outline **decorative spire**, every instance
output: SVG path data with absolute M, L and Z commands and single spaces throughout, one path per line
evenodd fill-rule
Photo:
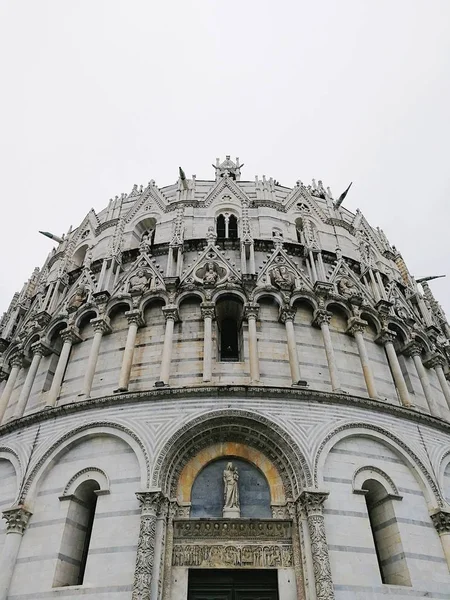
M 236 158 L 236 162 L 234 162 L 230 159 L 230 155 L 227 155 L 224 161 L 221 163 L 219 158 L 216 159 L 216 165 L 212 165 L 215 169 L 216 173 L 216 182 L 222 177 L 229 177 L 236 181 L 240 180 L 241 171 L 240 170 L 243 165 L 244 164 L 240 164 L 238 156 Z

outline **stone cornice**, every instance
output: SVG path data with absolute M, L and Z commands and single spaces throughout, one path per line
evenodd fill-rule
M 205 385 L 189 387 L 169 387 L 153 389 L 143 392 L 132 392 L 108 395 L 45 409 L 6 423 L 0 426 L 0 436 L 6 434 L 22 430 L 30 426 L 64 416 L 81 412 L 114 406 L 153 401 L 158 402 L 165 400 L 185 398 L 220 398 L 235 397 L 249 399 L 279 398 L 284 401 L 315 402 L 319 404 L 338 405 L 361 408 L 386 414 L 412 422 L 429 426 L 444 432 L 450 434 L 450 422 L 416 410 L 364 397 L 340 393 L 326 392 L 310 389 L 267 386 L 244 385 L 218 386 Z

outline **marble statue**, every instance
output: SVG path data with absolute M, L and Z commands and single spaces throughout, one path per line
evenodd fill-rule
M 238 483 L 239 477 L 237 468 L 233 466 L 232 462 L 229 462 L 226 468 L 223 473 L 224 491 L 224 509 L 240 509 Z
M 129 281 L 130 285 L 130 292 L 138 292 L 143 293 L 147 289 L 148 285 L 148 277 L 144 269 L 139 269 L 136 274 L 131 277 Z
M 205 274 L 203 278 L 203 283 L 209 285 L 215 285 L 217 281 L 219 276 L 216 269 L 215 264 L 212 262 L 208 262 L 206 266 L 206 270 Z
M 88 294 L 87 293 L 86 288 L 84 284 L 80 284 L 76 289 L 74 294 L 71 298 L 68 303 L 68 312 L 75 312 L 80 306 L 86 302 Z

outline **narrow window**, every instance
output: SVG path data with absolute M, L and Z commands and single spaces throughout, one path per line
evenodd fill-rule
M 217 217 L 217 221 L 216 225 L 217 229 L 217 236 L 220 240 L 225 238 L 225 218 L 222 214 Z
M 101 488 L 95 480 L 89 480 L 80 484 L 73 495 L 67 498 L 69 506 L 54 578 L 53 587 L 73 586 L 83 584 L 93 526 L 97 499 L 96 491 Z
M 386 584 L 412 586 L 411 581 L 404 553 L 392 498 L 380 482 L 372 479 L 365 481 L 362 488 L 368 492 L 365 497 L 372 534 L 382 582 Z
M 220 337 L 220 356 L 222 361 L 239 361 L 238 325 L 236 320 L 231 318 L 226 318 L 221 322 Z
M 232 215 L 230 215 L 229 220 L 228 231 L 228 235 L 230 239 L 237 239 L 238 237 L 238 225 L 236 216 Z

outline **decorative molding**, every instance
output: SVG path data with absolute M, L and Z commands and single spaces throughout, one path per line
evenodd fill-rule
M 146 449 L 144 445 L 136 434 L 128 428 L 120 424 L 104 421 L 98 422 L 86 423 L 78 427 L 67 432 L 62 436 L 48 448 L 35 465 L 29 474 L 21 490 L 20 500 L 23 502 L 37 474 L 47 460 L 58 448 L 62 448 L 65 442 L 83 432 L 93 428 L 109 428 L 121 431 L 133 439 L 138 445 L 141 451 L 145 461 L 147 474 L 147 485 L 150 478 L 150 460 Z M 44 413 L 50 413 L 53 409 L 47 409 Z
M 7 523 L 6 528 L 6 533 L 16 533 L 23 534 L 27 526 L 32 513 L 25 509 L 23 505 L 20 505 L 4 511 L 2 514 Z
M 98 490 L 104 492 L 109 490 L 109 479 L 105 472 L 101 469 L 97 467 L 86 467 L 75 474 L 69 481 L 66 485 L 63 492 L 62 496 L 66 496 L 69 492 L 72 485 L 76 480 L 81 478 L 85 475 L 89 473 L 96 473 L 101 475 L 104 479 L 106 481 L 107 487 L 100 490 Z
M 209 545 L 203 544 L 175 544 L 173 548 L 173 555 L 172 566 L 212 568 L 285 568 L 293 566 L 293 559 L 292 544 L 272 544 L 260 545 L 235 543 L 237 544 L 213 544 Z
M 245 520 L 247 519 L 188 519 L 182 520 L 178 519 L 174 521 L 174 539 L 179 540 L 193 540 L 214 538 L 214 540 L 218 540 L 223 539 L 227 540 L 236 539 L 253 540 L 258 539 L 284 541 L 292 539 L 292 523 L 288 520 L 279 520 L 269 519 L 265 520 L 255 519 Z
M 387 430 L 375 425 L 365 422 L 349 423 L 344 424 L 330 432 L 323 440 L 318 449 L 315 456 L 313 474 L 314 472 L 314 481 L 318 482 L 318 463 L 324 449 L 330 440 L 341 432 L 348 431 L 351 436 L 351 430 L 363 429 L 375 432 L 381 436 L 381 438 L 386 437 L 396 444 L 401 447 L 410 458 L 413 463 L 418 467 L 428 483 L 440 507 L 444 505 L 444 500 L 438 486 L 421 460 L 407 444 Z
M 434 526 L 439 534 L 439 535 L 446 534 L 450 534 L 450 512 L 443 510 L 437 510 L 430 515 Z

